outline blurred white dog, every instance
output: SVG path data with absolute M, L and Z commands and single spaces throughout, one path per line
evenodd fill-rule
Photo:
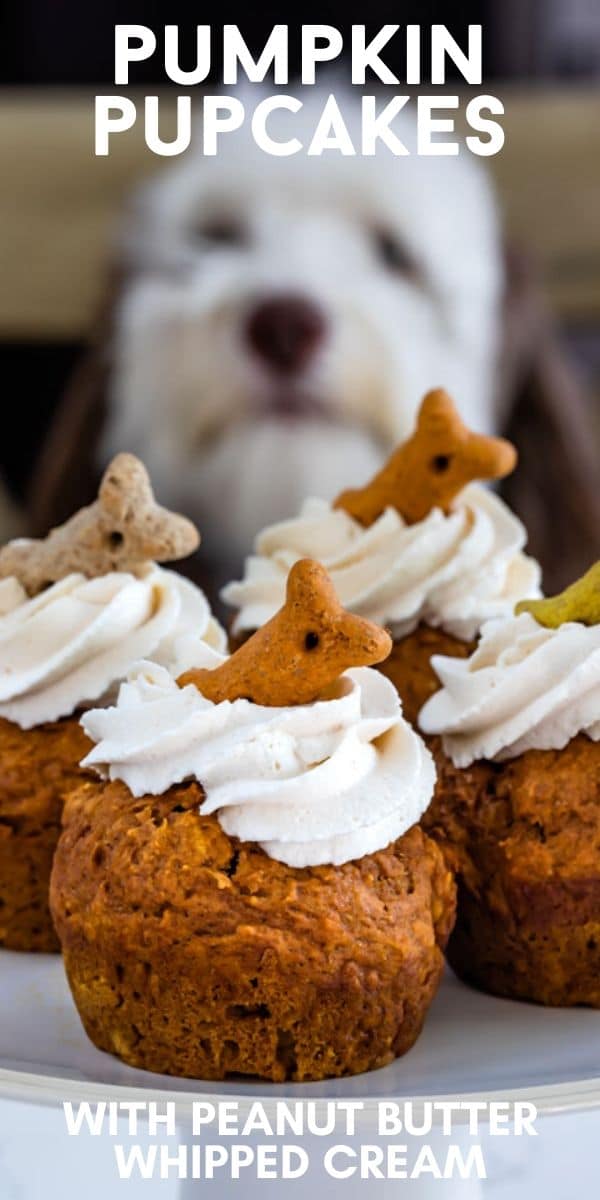
M 494 428 L 494 381 L 503 270 L 497 214 L 486 174 L 464 149 L 458 157 L 394 157 L 384 149 L 374 158 L 340 156 L 271 158 L 259 152 L 245 133 L 226 136 L 215 159 L 193 150 L 143 190 L 126 235 L 129 274 L 117 314 L 108 420 L 100 450 L 102 460 L 123 447 L 139 454 L 147 464 L 162 501 L 195 517 L 203 533 L 205 549 L 225 574 L 236 567 L 261 525 L 294 513 L 305 495 L 332 497 L 343 487 L 364 482 L 396 441 L 410 432 L 416 406 L 427 388 L 442 384 L 455 396 L 466 421 L 483 432 Z M 313 128 L 324 99 L 312 90 L 300 116 L 281 114 L 273 136 L 288 137 Z M 393 126 L 406 145 L 415 149 L 413 117 L 401 113 Z M 358 104 L 351 98 L 341 103 L 349 127 L 358 120 Z

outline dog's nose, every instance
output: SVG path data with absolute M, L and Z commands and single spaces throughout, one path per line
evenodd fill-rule
M 322 342 L 326 329 L 325 317 L 319 307 L 307 298 L 290 294 L 283 294 L 262 300 L 249 314 L 246 329 L 246 337 L 254 352 L 270 366 L 283 373 L 290 373 L 298 371 L 305 367 Z

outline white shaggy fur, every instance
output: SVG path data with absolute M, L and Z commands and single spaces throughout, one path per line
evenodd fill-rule
M 118 315 L 110 419 L 102 447 L 103 460 L 119 448 L 135 451 L 146 461 L 162 503 L 183 509 L 200 524 L 207 553 L 220 560 L 223 573 L 237 568 L 255 533 L 266 522 L 293 514 L 308 493 L 331 497 L 344 486 L 363 483 L 396 441 L 410 431 L 416 405 L 427 388 L 442 384 L 454 395 L 467 422 L 483 432 L 493 427 L 493 384 L 502 272 L 496 211 L 485 174 L 465 149 L 458 158 L 393 157 L 385 148 L 373 159 L 328 153 L 319 158 L 272 158 L 259 152 L 245 133 L 224 136 L 217 158 L 203 158 L 199 150 L 191 151 L 144 190 L 126 239 L 132 271 Z M 243 333 L 249 311 L 263 297 L 292 292 L 310 299 L 321 308 L 328 329 L 318 352 L 298 377 L 280 377 L 250 351 Z M 324 99 L 312 89 L 300 116 L 281 115 L 279 137 L 313 129 Z M 203 221 L 226 217 L 244 229 L 242 244 L 213 244 L 201 235 Z M 414 272 L 390 268 L 378 253 L 377 231 L 397 239 L 415 261 Z M 279 393 L 307 398 L 307 416 L 278 416 L 270 405 Z M 414 146 L 413 117 L 400 113 L 394 128 L 406 144 Z M 341 102 L 350 130 L 358 115 L 354 100 Z M 309 416 L 311 399 L 326 407 L 326 416 Z

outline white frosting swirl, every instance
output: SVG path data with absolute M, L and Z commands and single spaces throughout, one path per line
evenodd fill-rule
M 529 749 L 562 749 L 577 733 L 585 733 L 594 741 L 600 740 L 600 626 L 589 627 L 579 623 L 567 623 L 556 629 L 544 628 L 525 612 L 517 617 L 488 623 L 484 628 L 478 648 L 468 660 L 434 656 L 432 662 L 443 687 L 424 705 L 419 718 L 419 726 L 426 734 L 441 734 L 446 752 L 458 767 L 464 767 L 481 758 L 502 760 L 516 756 Z
M 141 657 L 151 657 L 179 671 L 192 664 L 195 640 L 203 639 L 217 651 L 225 650 L 226 636 L 212 616 L 204 593 L 175 573 L 153 565 L 139 575 L 116 571 L 93 579 L 74 573 L 30 599 L 14 577 L 0 581 L 0 716 L 15 722 L 25 729 L 68 715 L 82 704 L 102 699 L 113 685 L 123 679 L 133 663 Z
M 378 623 L 390 626 L 395 637 L 402 637 L 423 621 L 470 641 L 486 619 L 510 614 L 519 598 L 539 596 L 540 569 L 536 561 L 522 553 L 526 538 L 524 526 L 493 492 L 475 483 L 464 488 L 449 515 L 435 508 L 420 522 L 408 526 L 395 510 L 389 507 L 373 525 L 366 529 L 348 514 L 320 500 L 307 499 L 298 517 L 267 528 L 256 539 L 255 554 L 247 559 L 243 581 L 228 584 L 221 594 L 226 603 L 238 609 L 233 632 L 260 628 L 283 605 L 288 571 L 295 560 L 307 556 L 318 559 L 327 568 L 343 606 Z
M 397 691 L 379 672 L 364 667 L 346 672 L 328 696 L 311 704 L 284 708 L 259 706 L 245 699 L 212 704 L 192 684 L 180 689 L 166 670 L 142 663 L 129 681 L 121 686 L 117 707 L 86 712 L 81 721 L 86 734 L 97 744 L 81 765 L 93 766 L 110 779 L 122 779 L 135 796 L 162 793 L 171 785 L 191 777 L 201 782 L 207 796 L 201 807 L 202 814 L 215 813 L 227 835 L 258 842 L 268 855 L 295 867 L 342 863 L 382 849 L 417 822 L 431 799 L 435 777 L 432 759 L 420 738 L 403 719 Z

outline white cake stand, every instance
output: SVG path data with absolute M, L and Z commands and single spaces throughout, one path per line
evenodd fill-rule
M 584 1009 L 550 1009 L 488 997 L 463 985 L 448 971 L 415 1047 L 403 1058 L 380 1070 L 347 1079 L 320 1083 L 277 1085 L 234 1081 L 223 1083 L 185 1080 L 138 1071 L 95 1049 L 84 1034 L 68 989 L 60 956 L 20 954 L 0 950 L 0 1095 L 56 1106 L 64 1101 L 151 1096 L 160 1100 L 176 1099 L 179 1111 L 200 1096 L 225 1096 L 243 1099 L 287 1097 L 359 1098 L 376 1101 L 383 1098 L 528 1098 L 541 1111 L 562 1111 L 600 1106 L 600 1012 Z
M 427 1099 L 466 1100 L 530 1100 L 540 1113 L 564 1113 L 600 1107 L 600 1012 L 583 1009 L 546 1009 L 485 996 L 461 984 L 448 970 L 418 1043 L 405 1057 L 383 1069 L 348 1079 L 322 1083 L 273 1085 L 233 1080 L 226 1083 L 183 1080 L 131 1069 L 113 1057 L 96 1050 L 84 1034 L 68 990 L 61 959 L 57 956 L 17 954 L 0 951 L 0 1096 L 47 1106 L 59 1106 L 63 1101 L 136 1100 L 176 1101 L 184 1139 L 190 1135 L 187 1121 L 193 1100 L 225 1098 L 238 1100 L 241 1111 L 259 1098 L 266 1109 L 277 1098 L 361 1099 L 365 1106 L 362 1133 L 375 1127 L 377 1101 L 388 1098 L 411 1099 L 416 1107 Z M 365 1185 L 355 1185 L 343 1184 L 346 1200 L 365 1195 Z M 199 1183 L 183 1183 L 178 1194 L 182 1199 L 198 1195 Z M 262 1195 L 265 1184 L 242 1185 L 245 1198 Z M 397 1196 L 398 1182 L 378 1186 L 379 1197 Z M 298 1198 L 316 1194 L 307 1176 L 295 1193 Z M 410 1185 L 410 1191 L 402 1184 L 410 1198 L 429 1197 L 429 1189 Z M 471 1190 L 463 1186 L 460 1197 L 481 1195 L 475 1183 Z M 215 1189 L 212 1196 L 229 1196 L 231 1191 Z

